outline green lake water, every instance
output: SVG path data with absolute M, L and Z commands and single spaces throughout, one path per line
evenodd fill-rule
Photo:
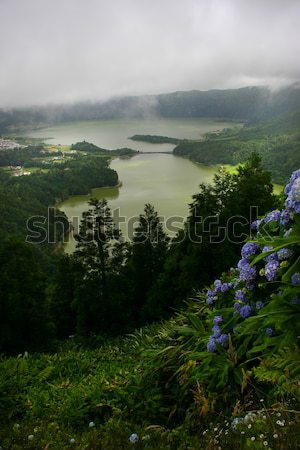
M 192 200 L 192 195 L 198 192 L 198 187 L 201 182 L 210 182 L 217 168 L 193 163 L 186 159 L 174 156 L 170 154 L 148 153 L 138 155 L 130 159 L 114 159 L 111 163 L 111 167 L 117 171 L 122 186 L 115 188 L 106 188 L 94 189 L 90 195 L 78 196 L 68 198 L 58 206 L 74 224 L 75 230 L 80 220 L 82 212 L 88 209 L 87 200 L 92 196 L 99 198 L 107 198 L 116 218 L 121 217 L 120 226 L 125 235 L 130 237 L 138 216 L 143 210 L 145 203 L 153 204 L 165 223 L 168 219 L 167 228 L 171 235 L 181 226 L 188 212 L 188 205 Z M 219 130 L 237 125 L 231 123 L 205 119 L 155 119 L 127 120 L 107 120 L 69 123 L 30 132 L 31 137 L 51 137 L 49 143 L 66 145 L 84 140 L 91 142 L 103 148 L 113 149 L 123 147 L 130 147 L 146 152 L 171 151 L 175 145 L 165 144 L 152 144 L 132 141 L 127 138 L 135 134 L 154 134 L 180 138 L 199 139 L 207 132 Z M 68 253 L 74 249 L 74 241 L 72 235 L 64 248 Z

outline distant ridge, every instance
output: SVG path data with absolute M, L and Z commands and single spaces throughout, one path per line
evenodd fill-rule
M 293 85 L 273 92 L 267 87 L 247 87 L 236 89 L 200 91 L 196 90 L 190 91 L 181 91 L 157 95 L 131 96 L 116 98 L 103 102 L 84 102 L 62 105 L 39 106 L 24 108 L 16 108 L 9 110 L 0 109 L 0 132 L 11 131 L 18 129 L 43 126 L 63 122 L 104 119 L 129 118 L 162 117 L 166 118 L 183 117 L 190 118 L 203 117 L 245 121 L 253 123 L 262 119 L 267 119 L 300 108 L 300 86 Z

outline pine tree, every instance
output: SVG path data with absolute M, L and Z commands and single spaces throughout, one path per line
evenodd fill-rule
M 142 322 L 146 319 L 146 315 L 142 310 L 145 305 L 148 293 L 150 289 L 153 285 L 162 269 L 166 256 L 168 245 L 168 238 L 165 233 L 160 219 L 152 204 L 145 204 L 144 213 L 139 215 L 139 222 L 134 231 L 132 246 L 132 252 L 128 262 L 129 273 L 132 281 L 132 290 L 131 299 L 134 313 L 134 317 L 137 322 Z M 148 309 L 151 305 L 148 304 Z
M 79 234 L 75 236 L 77 244 L 74 254 L 75 259 L 81 264 L 82 270 L 82 280 L 77 281 L 76 297 L 77 317 L 77 329 L 80 334 L 88 334 L 92 332 L 110 332 L 117 321 L 117 315 L 114 309 L 114 303 L 112 298 L 111 277 L 116 271 L 116 261 L 121 265 L 121 257 L 115 258 L 114 246 L 122 244 L 122 236 L 120 230 L 116 227 L 106 200 L 91 199 L 89 202 L 90 209 L 83 213 L 83 218 L 80 225 Z

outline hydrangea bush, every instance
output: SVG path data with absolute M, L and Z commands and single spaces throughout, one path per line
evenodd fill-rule
M 286 197 L 284 209 L 272 211 L 264 217 L 254 222 L 251 227 L 252 231 L 249 242 L 245 243 L 241 250 L 241 257 L 235 268 L 214 282 L 213 286 L 205 292 L 205 300 L 209 309 L 210 333 L 206 338 L 206 350 L 212 358 L 203 357 L 202 365 L 198 370 L 198 376 L 207 382 L 208 373 L 212 375 L 208 384 L 213 389 L 219 379 L 219 389 L 230 386 L 240 387 L 247 378 L 247 373 L 252 375 L 264 359 L 282 351 L 294 351 L 296 346 L 299 351 L 300 317 L 300 258 L 299 254 L 300 236 L 300 169 L 293 173 L 285 190 Z M 218 361 L 220 365 L 223 357 L 223 369 L 218 368 Z M 294 385 L 291 390 L 294 394 L 296 389 Z
M 243 245 L 241 252 L 241 258 L 235 268 L 222 280 L 216 280 L 212 288 L 208 290 L 206 296 L 208 305 L 210 305 L 214 314 L 212 332 L 208 339 L 207 346 L 207 352 L 219 352 L 228 349 L 229 338 L 236 349 L 248 334 L 250 338 L 246 349 L 242 348 L 243 352 L 247 350 L 253 354 L 256 350 L 280 348 L 297 342 L 297 336 L 299 332 L 300 272 L 299 244 L 300 240 L 300 170 L 296 170 L 292 175 L 288 184 L 285 189 L 286 196 L 285 209 L 272 211 L 268 215 L 252 224 L 254 235 L 251 240 Z

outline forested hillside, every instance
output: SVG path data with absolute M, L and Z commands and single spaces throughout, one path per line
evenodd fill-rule
M 49 105 L 45 107 L 36 107 L 6 110 L 0 110 L 0 133 L 13 132 L 17 129 L 29 129 L 56 123 L 83 120 L 110 119 L 119 118 L 162 117 L 199 117 L 229 119 L 250 122 L 272 117 L 300 108 L 300 91 L 299 86 L 293 85 L 274 92 L 266 87 L 247 87 L 238 89 L 176 92 L 168 94 L 116 98 L 103 102 L 85 102 L 62 105 Z
M 244 161 L 254 151 L 259 153 L 262 159 L 262 164 L 264 168 L 272 173 L 272 177 L 275 182 L 282 184 L 286 182 L 290 173 L 300 166 L 300 135 L 299 131 L 300 123 L 300 111 L 299 109 L 259 123 L 255 125 L 247 125 L 237 131 L 233 131 L 229 129 L 219 133 L 207 135 L 206 139 L 199 141 L 189 141 L 181 142 L 174 150 L 175 155 L 187 157 L 194 161 L 206 164 L 230 164 L 234 165 Z

